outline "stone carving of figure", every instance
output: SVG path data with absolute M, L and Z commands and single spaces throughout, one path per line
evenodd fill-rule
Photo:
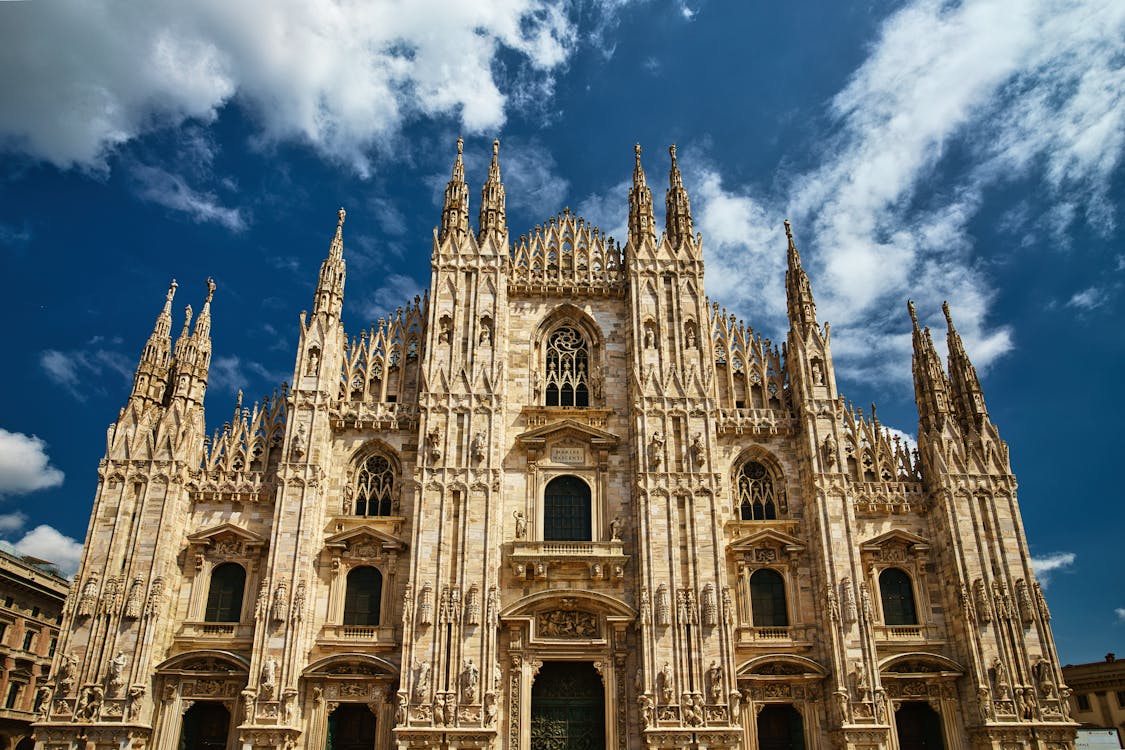
M 693 326 L 689 324 L 685 336 L 685 345 L 687 349 L 692 349 L 696 348 L 696 334 Z
M 305 607 L 306 597 L 306 584 L 303 580 L 298 582 L 291 608 L 290 618 L 291 622 L 298 622 L 302 620 Z
M 496 722 L 498 710 L 497 703 L 497 696 L 495 692 L 487 692 L 484 697 L 484 720 L 486 726 L 494 726 Z
M 396 709 L 394 719 L 396 726 L 402 726 L 406 725 L 407 715 L 408 698 L 405 692 L 399 691 L 396 697 Z
M 485 445 L 485 437 L 483 431 L 477 431 L 473 437 L 471 445 L 471 451 L 473 459 L 477 461 L 480 461 L 484 459 L 486 454 Z
M 701 433 L 696 432 L 694 436 L 690 448 L 694 462 L 697 467 L 702 467 L 705 462 L 705 448 L 702 439 Z
M 272 618 L 274 622 L 282 622 L 286 619 L 287 603 L 287 587 L 284 582 L 280 582 L 276 588 L 274 594 L 272 609 Z
M 73 657 L 69 655 L 64 655 L 61 660 L 59 670 L 59 674 L 56 682 L 59 689 L 60 695 L 64 696 L 69 693 L 69 690 L 73 683 L 75 675 L 76 663 Z
M 702 625 L 709 627 L 715 627 L 718 623 L 718 617 L 717 604 L 714 585 L 709 582 L 704 588 L 702 594 Z
M 107 670 L 107 686 L 110 696 L 115 696 L 119 694 L 124 684 L 124 670 L 126 663 L 126 656 L 120 649 L 113 658 L 109 662 Z
M 662 454 L 664 443 L 664 438 L 661 432 L 656 432 L 652 437 L 649 446 L 649 455 L 650 463 L 653 469 L 657 469 L 661 464 L 663 458 Z
M 440 432 L 435 426 L 426 436 L 426 443 L 428 448 L 431 461 L 436 463 L 441 457 L 441 451 L 439 446 L 440 440 Z
M 973 592 L 976 605 L 977 616 L 982 624 L 990 624 L 992 619 L 991 610 L 986 592 L 985 585 L 982 579 L 978 578 L 973 582 Z
M 481 347 L 491 347 L 493 344 L 493 339 L 492 324 L 488 318 L 482 318 L 481 323 L 481 329 L 478 340 Z
M 659 687 L 660 691 L 661 702 L 669 706 L 674 701 L 673 680 L 672 670 L 667 662 L 661 667 L 660 678 L 660 683 Z
M 986 722 L 990 721 L 994 718 L 992 702 L 990 692 L 988 688 L 981 685 L 978 689 L 978 708 L 980 717 L 982 722 Z
M 654 714 L 653 700 L 647 695 L 640 695 L 637 699 L 641 714 L 643 727 L 646 729 L 651 728 L 653 724 Z
M 621 533 L 623 524 L 619 516 L 615 516 L 609 523 L 611 541 L 621 541 Z
M 1007 669 L 1002 660 L 998 657 L 994 659 L 993 668 L 996 686 L 996 692 L 1000 700 L 1006 700 L 1011 698 L 1010 685 L 1007 674 Z
M 442 316 L 439 322 L 439 337 L 438 339 L 440 343 L 446 343 L 451 340 L 452 326 L 450 318 L 447 316 Z
M 532 371 L 532 384 L 533 396 L 537 401 L 541 392 L 542 386 L 542 376 L 538 369 Z
M 143 600 L 143 579 L 139 577 L 135 577 L 132 582 L 130 590 L 127 598 L 123 617 L 127 619 L 135 620 L 140 618 L 142 612 Z
M 646 326 L 644 333 L 644 349 L 651 349 L 655 348 L 655 337 L 653 328 L 650 326 Z
M 527 516 L 522 510 L 516 510 L 512 513 L 515 519 L 515 525 L 516 539 L 525 539 L 527 532 Z
M 1036 604 L 1041 617 L 1045 622 L 1049 622 L 1051 618 L 1050 612 L 1038 581 L 1032 583 Z
M 493 666 L 493 684 L 492 688 L 494 692 L 500 690 L 503 677 L 502 670 L 498 663 Z
M 862 701 L 868 700 L 868 694 L 869 690 L 867 676 L 865 668 L 862 662 L 856 661 L 854 667 L 853 671 L 857 696 L 857 700 Z
M 146 692 L 145 686 L 141 685 L 135 685 L 129 688 L 127 695 L 125 711 L 125 719 L 128 720 L 133 717 L 137 716 L 140 707 L 140 703 Z
M 1034 609 L 1028 585 L 1025 579 L 1020 578 L 1016 583 L 1016 597 L 1020 618 L 1024 625 L 1030 625 L 1034 618 Z
M 845 577 L 841 584 L 843 592 L 843 613 L 846 622 L 855 622 L 858 618 L 857 606 L 853 587 L 849 577 Z
M 461 695 L 462 703 L 475 703 L 477 699 L 477 693 L 479 685 L 479 669 L 471 659 L 467 659 L 461 674 Z
M 811 365 L 813 383 L 816 385 L 824 385 L 824 377 L 822 367 L 819 361 L 814 359 Z
M 294 460 L 299 460 L 305 455 L 307 447 L 307 430 L 303 423 L 298 425 L 291 446 L 291 454 Z
M 1055 698 L 1057 694 L 1054 678 L 1054 673 L 1051 662 L 1040 654 L 1033 668 L 1033 674 L 1035 675 L 1040 692 L 1044 698 Z
M 422 702 L 429 690 L 430 678 L 430 666 L 428 662 L 416 662 L 415 667 L 416 674 L 414 688 L 414 699 L 416 703 Z
M 498 596 L 498 592 L 496 586 L 490 586 L 486 606 L 486 612 L 487 622 L 489 626 L 494 628 L 498 626 L 498 611 L 499 607 Z
M 274 657 L 270 656 L 264 661 L 260 674 L 260 689 L 263 696 L 266 700 L 270 700 L 276 688 L 278 662 Z
M 713 660 L 707 670 L 708 690 L 708 699 L 710 703 L 717 704 L 721 702 L 723 688 L 722 679 L 722 671 L 717 662 Z
M 318 375 L 320 359 L 320 351 L 314 347 L 309 350 L 307 367 L 305 375 L 310 376 Z
M 642 623 L 647 623 L 651 622 L 651 605 L 648 587 L 646 586 L 642 586 L 640 596 L 640 614 Z
M 602 367 L 595 365 L 590 372 L 590 378 L 591 392 L 593 397 L 598 400 L 602 399 L 604 391 L 604 375 Z
M 824 454 L 826 465 L 830 468 L 834 468 L 837 463 L 837 444 L 832 435 L 828 435 L 825 439 L 824 444 Z
M 731 594 L 729 587 L 724 587 L 721 592 L 722 596 L 722 612 L 724 624 L 731 625 L 734 623 L 734 612 Z
M 37 691 L 34 709 L 37 713 L 40 721 L 46 721 L 50 712 L 52 696 L 52 689 L 46 686 L 40 686 Z
M 75 706 L 74 715 L 78 721 L 87 722 L 96 721 L 100 713 L 104 696 L 104 690 L 99 686 L 92 686 L 83 690 Z

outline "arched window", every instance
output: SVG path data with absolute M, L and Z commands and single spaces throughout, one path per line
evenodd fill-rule
M 366 626 L 375 626 L 379 624 L 382 583 L 382 574 L 374 567 L 364 566 L 352 569 L 348 574 L 343 617 L 343 625 Z
M 914 625 L 918 624 L 913 593 L 912 583 L 909 574 L 898 568 L 887 568 L 879 575 L 879 584 L 885 625 Z
M 229 562 L 216 566 L 212 572 L 204 620 L 208 622 L 240 622 L 241 614 L 246 575 L 245 569 L 237 563 Z
M 545 406 L 570 406 L 585 407 L 590 405 L 589 382 L 589 346 L 584 336 L 575 326 L 563 325 L 550 334 L 547 345 L 545 363 L 546 371 L 544 375 L 545 387 Z
M 591 492 L 589 486 L 580 478 L 573 476 L 563 476 L 552 480 L 546 487 L 544 501 L 544 530 L 543 539 L 547 541 L 591 541 Z
M 394 486 L 394 473 L 391 463 L 383 455 L 373 455 L 365 460 L 358 472 L 356 477 L 354 513 L 358 516 L 389 516 L 392 512 L 392 497 Z
M 762 568 L 754 572 L 750 578 L 751 607 L 754 627 L 784 627 L 789 625 L 787 611 L 784 580 L 780 574 L 772 569 Z
M 747 461 L 742 467 L 738 475 L 736 489 L 741 520 L 772 520 L 777 518 L 779 513 L 785 510 L 776 493 L 773 479 L 765 466 L 757 461 Z

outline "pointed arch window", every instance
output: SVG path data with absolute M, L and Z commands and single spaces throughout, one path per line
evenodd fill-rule
M 879 575 L 879 585 L 885 625 L 918 625 L 918 620 L 915 605 L 912 582 L 909 574 L 898 568 L 887 568 Z
M 361 465 L 356 477 L 354 513 L 358 516 L 390 516 L 393 510 L 394 471 L 390 461 L 382 455 L 372 455 Z
M 204 619 L 207 622 L 240 622 L 245 585 L 246 570 L 238 563 L 228 562 L 216 566 L 212 571 Z
M 784 579 L 777 571 L 763 567 L 752 574 L 749 581 L 753 623 L 755 627 L 785 627 L 789 625 L 787 610 Z
M 382 589 L 382 575 L 378 569 L 368 566 L 360 566 L 352 569 L 348 574 L 343 617 L 343 624 L 355 626 L 379 626 Z
M 764 464 L 756 461 L 747 461 L 739 471 L 736 490 L 740 516 L 741 520 L 774 520 L 788 511 L 783 496 L 775 487 L 774 478 Z
M 586 407 L 590 405 L 589 379 L 590 359 L 590 351 L 588 341 L 577 328 L 571 325 L 563 325 L 553 331 L 548 338 L 545 361 L 545 406 Z

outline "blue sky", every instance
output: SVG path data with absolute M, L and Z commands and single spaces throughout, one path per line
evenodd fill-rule
M 1125 268 L 1121 205 L 1125 190 L 1125 4 L 1111 0 L 929 0 L 791 3 L 642 0 L 498 0 L 487 5 L 433 0 L 346 2 L 53 3 L 0 1 L 0 286 L 7 309 L 4 366 L 0 371 L 0 536 L 19 550 L 76 566 L 108 425 L 124 402 L 136 360 L 172 277 L 179 282 L 176 307 L 202 302 L 207 275 L 215 277 L 214 358 L 207 407 L 211 430 L 229 418 L 239 388 L 250 402 L 291 377 L 298 312 L 306 308 L 341 205 L 348 208 L 346 324 L 353 333 L 422 291 L 456 137 L 463 134 L 474 207 L 493 138 L 499 136 L 510 227 L 515 237 L 569 206 L 623 242 L 633 143 L 641 142 L 651 185 L 663 184 L 674 141 L 705 248 L 710 296 L 776 341 L 785 335 L 783 218 L 791 218 L 833 345 L 842 392 L 858 404 L 877 403 L 882 423 L 915 434 L 906 299 L 914 298 L 924 321 L 943 331 L 940 304 L 946 298 L 982 377 L 991 414 L 1011 448 L 1028 538 L 1048 592 L 1062 662 L 1092 661 L 1123 646 L 1125 607 L 1122 498 L 1115 471 L 1125 457 L 1116 413 L 1125 355 L 1120 319 Z

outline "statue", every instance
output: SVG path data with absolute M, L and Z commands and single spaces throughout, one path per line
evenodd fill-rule
M 705 463 L 705 448 L 703 444 L 701 433 L 696 432 L 693 438 L 690 448 L 693 459 L 697 467 L 703 467 Z
M 661 432 L 656 432 L 652 437 L 649 446 L 649 454 L 650 464 L 653 469 L 658 469 L 662 461 L 662 452 L 664 444 L 664 439 Z
M 125 720 L 127 721 L 138 714 L 139 705 L 146 692 L 145 686 L 141 685 L 134 685 L 129 688 L 127 695 L 125 710 Z
M 52 692 L 51 688 L 44 686 L 40 686 L 37 691 L 34 708 L 38 715 L 39 721 L 46 721 L 49 715 L 51 706 Z
M 470 658 L 465 663 L 461 676 L 461 695 L 462 703 L 475 703 L 477 698 L 477 691 L 479 683 L 479 670 Z
M 615 516 L 609 524 L 611 541 L 621 541 L 622 522 L 619 516 Z
M 396 709 L 394 719 L 396 726 L 402 726 L 406 725 L 408 700 L 405 692 L 399 691 L 396 697 Z
M 711 704 L 717 704 L 721 701 L 723 685 L 722 682 L 722 671 L 717 662 L 713 660 L 707 670 L 708 690 L 708 699 Z
M 109 662 L 107 669 L 107 686 L 110 696 L 117 696 L 124 685 L 124 670 L 126 663 L 126 658 L 124 652 L 119 650 L 116 654 Z
M 646 695 L 640 695 L 637 700 L 641 711 L 642 722 L 643 728 L 648 729 L 653 726 L 654 712 L 653 702 L 650 696 Z
M 416 662 L 415 667 L 416 674 L 414 688 L 414 699 L 416 703 L 422 702 L 429 690 L 430 676 L 430 667 L 428 662 Z
M 278 664 L 276 659 L 270 655 L 264 662 L 260 672 L 260 688 L 264 698 L 267 700 L 271 699 L 276 688 L 276 684 Z
M 515 510 L 513 513 L 515 520 L 515 525 L 516 539 L 523 539 L 526 537 L 528 524 L 526 514 L 520 510 Z
M 481 431 L 476 431 L 473 437 L 471 445 L 471 453 L 474 460 L 479 461 L 483 460 L 486 454 L 484 433 Z
M 660 671 L 660 692 L 661 702 L 669 706 L 674 701 L 673 682 L 673 675 L 669 665 L 666 661 Z
M 998 657 L 994 659 L 993 668 L 996 686 L 996 692 L 1000 700 L 1006 700 L 1011 698 L 1010 685 L 1007 674 L 1007 669 L 1002 660 Z
M 429 451 L 429 455 L 432 462 L 438 461 L 441 457 L 441 451 L 439 445 L 441 436 L 439 430 L 435 427 L 428 432 L 426 436 L 426 443 Z
M 486 726 L 494 726 L 496 722 L 498 710 L 497 703 L 497 696 L 495 692 L 487 692 L 484 697 L 484 720 Z
M 78 721 L 85 722 L 89 722 L 96 721 L 100 713 L 104 696 L 104 690 L 99 686 L 91 686 L 82 691 L 74 709 L 74 716 Z

